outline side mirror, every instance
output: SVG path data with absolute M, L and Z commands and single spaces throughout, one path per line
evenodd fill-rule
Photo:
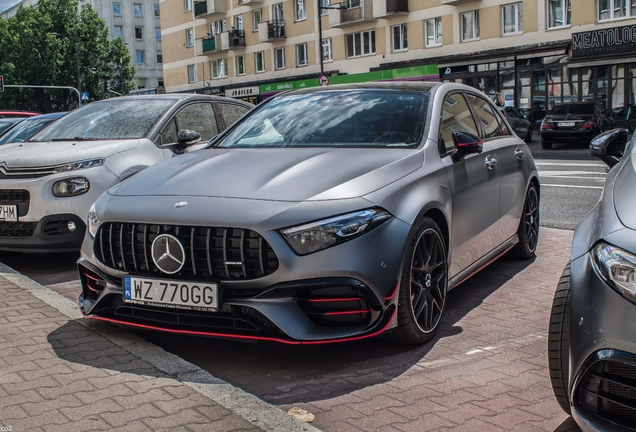
M 189 147 L 193 146 L 197 144 L 201 141 L 201 137 L 199 133 L 195 131 L 187 129 L 179 130 L 177 137 L 178 141 L 176 147 L 181 151 L 183 151 Z
M 464 132 L 453 132 L 452 137 L 457 150 L 452 156 L 454 161 L 459 161 L 463 159 L 470 154 L 477 154 L 482 152 L 483 148 L 483 144 L 480 139 L 480 138 L 472 134 Z
M 597 157 L 607 164 L 610 167 L 616 165 L 620 160 L 623 154 L 628 141 L 628 129 L 613 129 L 599 135 L 591 141 L 589 146 L 591 155 Z

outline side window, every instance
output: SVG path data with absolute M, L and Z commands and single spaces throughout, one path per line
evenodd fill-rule
M 447 153 L 455 148 L 454 142 L 452 136 L 452 132 L 463 132 L 478 136 L 479 134 L 471 112 L 464 98 L 460 93 L 448 95 L 444 102 L 440 127 L 440 135 L 439 139 L 440 151 L 443 154 Z
M 510 133 L 507 129 L 504 122 L 497 111 L 484 99 L 472 94 L 467 94 L 467 97 L 473 108 L 476 116 L 481 125 L 484 132 L 484 139 L 494 138 L 499 136 L 510 135 Z
M 237 104 L 225 103 L 220 103 L 217 105 L 221 117 L 226 127 L 230 126 L 233 123 L 245 113 L 250 109 Z
M 177 113 L 175 117 L 177 124 L 179 130 L 189 129 L 198 132 L 201 136 L 201 142 L 209 141 L 213 137 L 218 134 L 218 129 L 216 120 L 211 103 L 195 103 L 187 106 Z
M 177 130 L 175 120 L 171 119 L 162 132 L 160 136 L 161 138 L 160 144 L 163 145 L 175 144 L 177 141 Z

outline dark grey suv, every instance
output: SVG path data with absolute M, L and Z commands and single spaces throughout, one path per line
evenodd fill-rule
M 557 288 L 552 308 L 549 327 L 549 368 L 554 393 L 563 410 L 572 416 L 583 430 L 634 430 L 636 422 L 636 202 L 634 198 L 636 179 L 634 164 L 634 140 L 625 148 L 628 138 L 627 129 L 616 129 L 602 134 L 590 143 L 591 152 L 611 166 L 601 199 L 575 230 L 570 263 L 566 266 Z
M 542 149 L 551 149 L 554 143 L 571 142 L 583 143 L 587 145 L 591 140 L 602 132 L 615 128 L 615 123 L 609 112 L 596 102 L 578 102 L 576 103 L 568 103 L 556 105 L 547 115 L 542 121 L 540 129 Z

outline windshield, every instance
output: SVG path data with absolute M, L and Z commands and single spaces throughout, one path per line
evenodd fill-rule
M 50 117 L 41 118 L 37 117 L 33 117 L 33 118 L 25 120 L 14 127 L 5 134 L 0 137 L 0 145 L 7 143 L 23 142 L 27 139 L 50 123 L 56 120 L 56 118 Z
M 89 104 L 66 115 L 50 126 L 32 137 L 29 141 L 99 140 L 137 139 L 145 137 L 149 132 L 151 128 L 167 109 L 174 104 L 176 100 L 164 99 L 150 100 L 146 98 L 132 99 L 120 99 L 116 98 Z
M 396 147 L 411 147 L 417 145 L 424 126 L 429 94 L 412 92 L 389 90 L 336 90 L 305 94 L 281 96 L 268 103 L 251 115 L 226 137 L 216 145 L 220 147 Z

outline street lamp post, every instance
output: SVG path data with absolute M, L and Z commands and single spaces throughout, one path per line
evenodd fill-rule
M 343 10 L 347 8 L 341 4 L 338 6 L 322 6 L 321 4 L 323 0 L 316 0 L 317 4 L 318 12 L 318 21 L 319 41 L 320 63 L 320 76 L 324 75 L 324 57 L 323 47 L 322 24 L 322 16 L 321 14 L 322 10 L 334 9 Z

